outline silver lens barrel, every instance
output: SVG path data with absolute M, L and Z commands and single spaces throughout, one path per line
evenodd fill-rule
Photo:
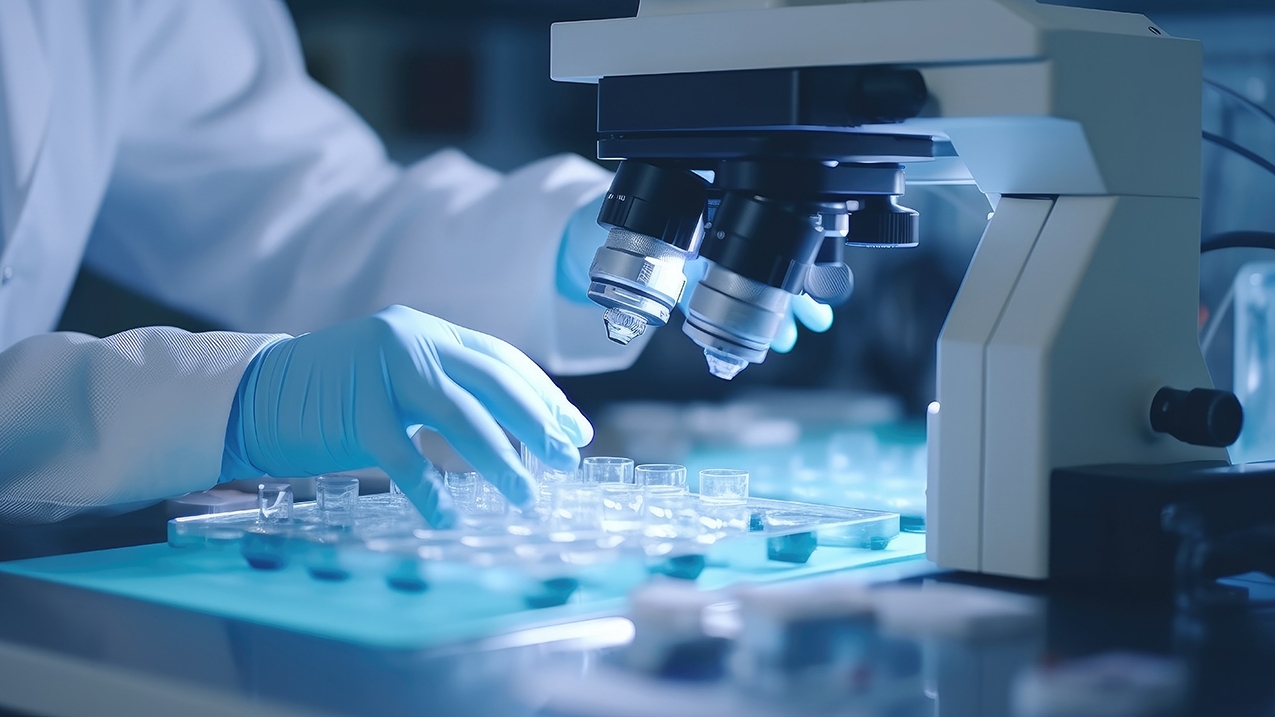
M 783 290 L 743 276 L 710 262 L 707 272 L 692 294 L 683 331 L 705 350 L 714 373 L 724 378 L 731 377 L 749 363 L 761 363 L 767 355 L 771 342 L 780 329 L 793 295 Z M 714 362 L 736 365 L 730 376 L 723 376 Z
M 596 252 L 590 271 L 589 299 L 608 309 L 605 319 L 610 338 L 624 344 L 643 333 L 647 325 L 661 326 L 666 324 L 684 289 L 686 281 L 683 271 L 688 253 L 657 239 L 617 227 L 611 229 L 605 244 Z

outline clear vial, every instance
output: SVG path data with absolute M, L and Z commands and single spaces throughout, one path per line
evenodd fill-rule
M 678 540 L 693 540 L 704 532 L 700 514 L 696 507 L 696 500 L 685 493 L 661 492 L 648 492 L 643 497 L 643 531 L 646 538 Z
M 610 532 L 628 532 L 641 530 L 643 522 L 644 494 L 641 487 L 630 483 L 603 483 L 598 486 L 601 492 L 603 520 L 603 528 Z
M 482 481 L 477 472 L 447 472 L 444 476 L 444 483 L 450 494 L 457 509 L 465 513 L 474 513 L 479 485 Z
M 1234 282 L 1234 308 L 1235 314 L 1233 372 L 1233 390 L 1244 410 L 1242 431 L 1236 443 L 1229 449 L 1231 459 L 1236 462 L 1275 460 L 1275 348 L 1272 344 L 1275 337 L 1275 262 L 1255 262 L 1244 265 L 1238 273 Z
M 494 517 L 505 515 L 509 509 L 508 501 L 502 493 L 492 484 L 476 473 L 472 473 L 475 483 L 470 513 L 477 516 Z
M 321 520 L 327 525 L 343 527 L 353 526 L 359 494 L 359 481 L 356 477 L 336 475 L 324 475 L 316 478 L 316 502 Z
M 590 457 L 583 459 L 581 472 L 582 482 L 589 484 L 620 484 L 635 485 L 634 463 L 631 459 L 619 457 Z
M 293 505 L 293 490 L 291 484 L 279 482 L 268 482 L 259 484 L 258 489 L 258 521 L 264 523 L 273 523 L 291 521 Z
M 684 494 L 688 493 L 686 470 L 685 466 L 676 464 L 644 464 L 635 467 L 635 473 L 636 483 L 649 493 Z
M 554 488 L 552 499 L 552 509 L 550 515 L 550 531 L 557 532 L 599 531 L 603 529 L 604 505 L 602 490 L 596 486 L 578 485 L 564 485 Z
M 523 464 L 527 469 L 531 476 L 538 484 L 578 482 L 580 480 L 579 471 L 560 471 L 549 467 L 540 462 L 525 444 L 520 447 L 520 453 Z
M 742 504 L 747 502 L 749 491 L 749 475 L 748 471 L 736 469 L 704 469 L 699 472 L 700 497 L 702 501 L 720 504 Z

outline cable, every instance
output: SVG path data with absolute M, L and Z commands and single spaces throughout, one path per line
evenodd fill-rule
M 1206 131 L 1202 133 L 1203 139 L 1235 153 L 1247 159 L 1260 167 L 1275 177 L 1275 164 L 1252 151 L 1224 137 Z
M 1213 341 L 1220 327 L 1234 300 L 1234 292 L 1235 294 L 1234 282 L 1232 282 L 1222 300 L 1216 313 L 1211 317 L 1205 330 L 1204 335 L 1200 343 L 1202 354 L 1207 355 Z
M 1252 248 L 1275 249 L 1275 232 L 1261 231 L 1231 231 L 1209 237 L 1201 242 L 1201 254 L 1217 250 L 1233 248 Z
M 1226 85 L 1210 79 L 1204 78 L 1205 85 L 1209 86 L 1239 101 L 1252 110 L 1268 119 L 1275 124 L 1275 114 L 1250 98 Z
M 1217 250 L 1233 248 L 1254 248 L 1275 249 L 1275 232 L 1259 231 L 1233 231 L 1211 236 L 1201 241 L 1201 254 Z M 1234 299 L 1234 284 L 1232 283 L 1221 302 L 1217 313 L 1211 317 L 1205 329 L 1201 344 L 1202 352 L 1207 353 L 1222 322 Z

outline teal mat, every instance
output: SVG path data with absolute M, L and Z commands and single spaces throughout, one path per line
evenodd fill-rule
M 393 649 L 420 649 L 490 636 L 536 625 L 620 611 L 631 582 L 582 579 L 581 587 L 566 605 L 528 610 L 522 592 L 479 589 L 473 580 L 430 579 L 430 589 L 417 595 L 390 590 L 382 576 L 358 573 L 348 581 L 329 583 L 313 579 L 297 564 L 275 572 L 251 569 L 236 551 L 177 549 L 161 544 L 60 556 L 0 564 L 0 571 L 185 609 L 373 647 Z M 916 558 L 924 553 L 924 535 L 900 533 L 887 549 L 878 551 L 821 547 L 804 566 L 758 561 L 748 568 L 707 567 L 696 583 L 709 590 L 742 581 L 761 582 L 838 571 Z

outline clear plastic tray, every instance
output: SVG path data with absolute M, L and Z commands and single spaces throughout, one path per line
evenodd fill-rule
M 604 529 L 579 530 L 546 512 L 510 512 L 497 516 L 466 515 L 455 529 L 432 530 L 400 493 L 359 497 L 352 523 L 338 527 L 324 522 L 315 502 L 296 503 L 288 520 L 264 521 L 256 510 L 177 518 L 169 522 L 168 543 L 177 548 L 211 547 L 237 549 L 252 567 L 270 571 L 300 561 L 316 580 L 342 580 L 352 574 L 369 571 L 385 576 L 393 588 L 410 591 L 415 581 L 425 588 L 425 574 L 473 574 L 476 567 L 536 581 L 552 592 L 556 581 L 596 573 L 665 573 L 675 577 L 694 579 L 708 566 L 747 570 L 805 566 L 819 549 L 842 551 L 884 550 L 899 532 L 899 514 L 756 498 L 736 505 L 713 504 L 693 494 L 663 500 L 664 516 L 627 523 L 603 523 Z

